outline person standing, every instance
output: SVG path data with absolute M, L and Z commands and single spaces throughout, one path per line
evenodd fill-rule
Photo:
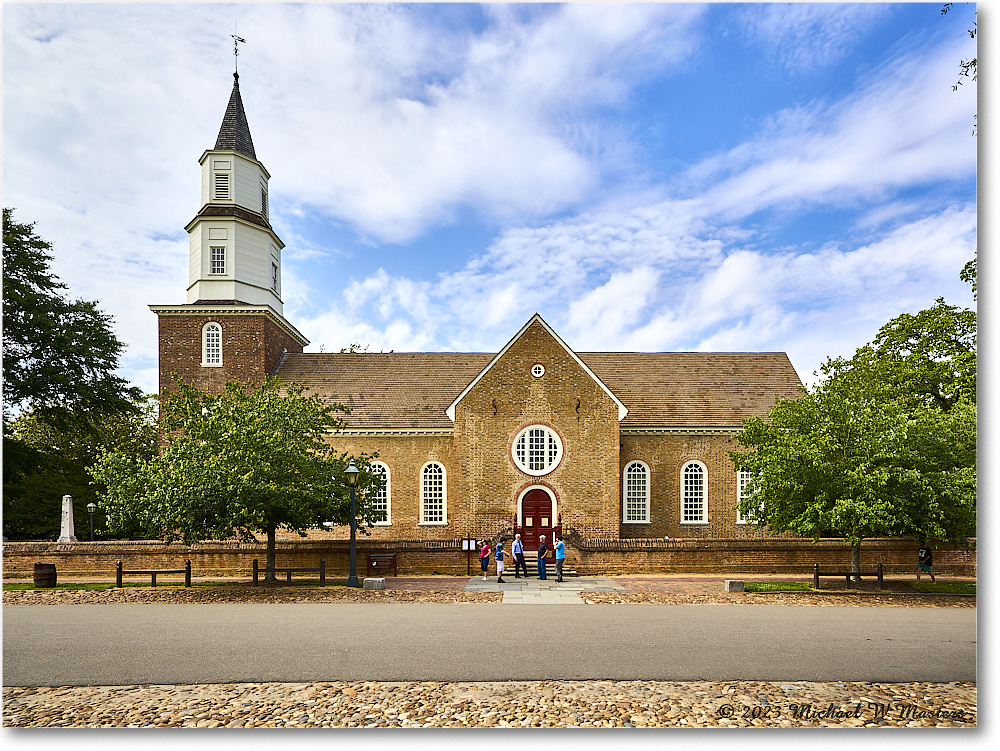
M 515 534 L 514 542 L 512 544 L 512 554 L 514 558 L 515 568 L 515 578 L 521 578 L 519 574 L 519 570 L 523 569 L 524 573 L 524 578 L 528 578 L 528 574 L 523 545 L 520 534 Z
M 935 577 L 932 571 L 933 558 L 930 546 L 925 541 L 918 550 L 918 561 L 916 571 L 917 581 L 920 581 L 922 572 L 930 575 L 932 582 L 936 581 Z
M 556 535 L 555 540 L 555 555 L 556 577 L 557 582 L 563 582 L 563 570 L 565 558 L 565 546 L 561 536 Z
M 498 583 L 505 583 L 502 578 L 502 574 L 504 569 L 504 556 L 503 543 L 502 539 L 497 544 L 495 554 Z
M 539 538 L 539 545 L 537 553 L 538 559 L 538 577 L 541 581 L 547 579 L 546 572 L 546 556 L 548 548 L 545 535 L 541 535 Z
M 488 566 L 491 553 L 491 549 L 488 541 L 484 541 L 480 551 L 480 558 L 481 568 L 483 576 L 483 580 L 486 581 L 488 577 Z

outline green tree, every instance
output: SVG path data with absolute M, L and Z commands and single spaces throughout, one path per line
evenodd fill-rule
M 845 360 L 830 360 L 822 367 L 823 381 L 797 399 L 778 401 L 766 420 L 756 417 L 745 420 L 737 441 L 744 450 L 731 452 L 736 467 L 752 475 L 740 510 L 749 518 L 765 526 L 770 534 L 789 532 L 818 539 L 823 530 L 837 530 L 852 547 L 852 571 L 860 571 L 860 548 L 864 538 L 906 535 L 965 543 L 975 530 L 976 406 L 963 400 L 946 412 L 931 406 L 913 406 L 895 396 L 892 385 L 872 377 L 871 371 Z
M 879 379 L 891 386 L 892 397 L 903 399 L 915 405 L 923 404 L 948 411 L 961 400 L 976 402 L 977 346 L 977 317 L 975 311 L 946 304 L 943 298 L 938 298 L 932 307 L 914 314 L 902 314 L 883 326 L 871 344 L 858 350 L 852 361 L 853 367 L 870 371 L 870 377 Z
M 345 406 L 325 402 L 317 395 L 305 395 L 303 386 L 269 380 L 260 385 L 228 383 L 220 396 L 202 392 L 178 380 L 176 391 L 163 391 L 160 418 L 165 440 L 159 455 L 145 461 L 117 451 L 105 452 L 90 473 L 103 485 L 102 498 L 110 528 L 119 529 L 134 523 L 157 532 L 166 542 L 180 540 L 187 544 L 207 539 L 253 541 L 259 533 L 267 536 L 267 580 L 274 580 L 276 530 L 280 528 L 303 534 L 321 522 L 350 523 L 350 503 L 344 474 L 348 461 L 347 454 L 338 454 L 323 440 L 328 431 L 342 429 Z M 373 512 L 364 499 L 368 491 L 382 488 L 383 479 L 369 470 L 370 456 L 354 457 L 359 470 L 358 524 L 363 527 L 374 521 Z
M 79 532 L 87 528 L 86 504 L 98 501 L 97 490 L 87 470 L 104 450 L 116 449 L 127 454 L 148 459 L 156 454 L 158 434 L 155 419 L 155 397 L 150 397 L 135 405 L 133 411 L 104 415 L 81 415 L 71 412 L 61 414 L 58 425 L 51 424 L 43 415 L 29 410 L 21 413 L 7 426 L 8 434 L 4 436 L 3 523 L 5 536 L 14 539 L 52 538 L 59 530 L 62 494 L 73 495 L 76 528 Z M 128 536 L 141 536 L 142 530 L 135 528 L 128 530 Z M 99 510 L 96 519 L 99 524 L 103 511 Z
M 53 421 L 68 412 L 97 414 L 130 411 L 142 393 L 114 374 L 123 346 L 112 331 L 110 316 L 99 311 L 96 302 L 67 299 L 62 292 L 67 288 L 50 271 L 52 245 L 35 234 L 34 224 L 16 222 L 11 208 L 3 208 L 3 410 L 5 423 L 17 409 L 29 408 Z

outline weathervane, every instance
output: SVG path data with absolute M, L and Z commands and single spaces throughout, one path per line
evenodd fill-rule
M 234 42 L 234 61 L 235 69 L 238 75 L 238 57 L 239 53 L 238 46 L 239 43 L 246 43 L 246 40 L 235 33 L 230 35 Z M 234 23 L 234 31 L 238 30 Z

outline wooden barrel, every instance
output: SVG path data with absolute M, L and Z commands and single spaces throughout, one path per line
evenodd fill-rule
M 56 564 L 34 563 L 34 588 L 42 588 L 55 587 L 57 580 Z

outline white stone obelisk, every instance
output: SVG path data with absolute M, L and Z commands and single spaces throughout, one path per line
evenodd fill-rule
M 71 495 L 64 495 L 62 498 L 61 532 L 57 542 L 78 542 L 75 533 L 73 507 L 73 499 Z

